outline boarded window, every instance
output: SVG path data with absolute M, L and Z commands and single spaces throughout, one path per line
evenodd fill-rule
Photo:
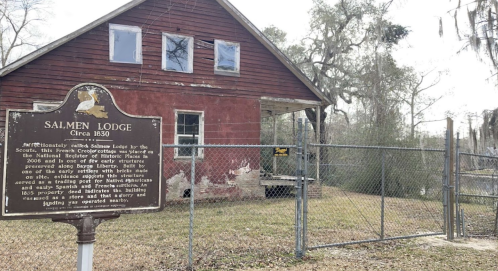
M 195 112 L 191 111 L 187 112 L 177 111 L 176 114 L 176 123 L 175 144 L 180 145 L 203 145 L 203 112 Z M 192 153 L 192 147 L 183 147 L 181 148 L 175 148 L 175 158 L 184 158 L 191 157 Z M 196 149 L 195 155 L 201 158 L 203 153 L 202 149 Z
M 142 39 L 141 28 L 134 26 L 119 25 L 113 24 L 109 24 L 110 36 L 110 61 L 113 62 L 123 63 L 142 64 Z
M 193 38 L 184 36 L 167 34 L 163 32 L 163 57 L 162 66 L 163 70 L 182 72 L 191 73 L 193 72 Z
M 228 42 L 219 40 L 215 40 L 215 74 L 227 75 L 232 76 L 238 76 L 240 73 L 240 43 Z

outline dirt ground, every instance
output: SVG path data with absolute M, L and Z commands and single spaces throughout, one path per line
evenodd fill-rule
M 481 251 L 489 250 L 490 252 L 494 251 L 494 252 L 498 251 L 498 240 L 481 239 L 471 238 L 461 239 L 457 239 L 452 242 L 447 241 L 445 237 L 441 236 L 431 236 L 427 237 L 420 238 L 417 242 L 430 246 L 436 247 L 439 246 L 450 246 L 458 248 L 466 248 L 473 249 Z
M 446 241 L 444 236 L 434 236 L 407 240 L 401 240 L 350 246 L 335 248 L 314 250 L 307 253 L 306 257 L 292 266 L 282 266 L 277 262 L 264 268 L 264 270 L 418 270 L 498 270 L 498 240 L 482 239 L 458 239 L 452 242 Z

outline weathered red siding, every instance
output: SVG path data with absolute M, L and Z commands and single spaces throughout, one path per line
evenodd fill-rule
M 163 143 L 173 144 L 175 126 L 174 109 L 205 111 L 205 144 L 259 144 L 260 108 L 259 99 L 263 96 L 294 99 L 319 100 L 313 93 L 221 6 L 214 0 L 180 1 L 149 0 L 52 51 L 0 79 L 0 128 L 5 127 L 5 113 L 7 108 L 31 109 L 33 101 L 61 101 L 72 87 L 83 82 L 98 83 L 108 88 L 114 96 L 117 103 L 125 112 L 136 115 L 163 116 Z M 109 62 L 109 23 L 140 26 L 143 34 L 143 65 L 114 63 Z M 175 33 L 194 37 L 194 72 L 189 74 L 161 70 L 162 52 L 162 32 Z M 204 172 L 211 183 L 222 183 L 238 178 L 219 165 L 235 169 L 246 162 L 243 156 L 232 157 L 218 150 L 206 150 L 204 162 L 200 163 L 200 172 Z M 240 77 L 214 75 L 214 51 L 212 43 L 215 39 L 239 42 L 241 47 Z M 173 152 L 165 149 L 165 173 L 167 179 L 180 172 L 173 167 L 178 167 L 178 161 L 172 162 Z M 247 155 L 251 156 L 250 167 L 255 173 L 249 178 L 259 178 L 259 150 L 249 151 Z M 241 194 L 232 186 L 222 185 L 210 188 L 214 194 L 232 193 Z

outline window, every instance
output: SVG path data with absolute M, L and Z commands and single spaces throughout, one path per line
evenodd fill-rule
M 175 145 L 191 144 L 200 145 L 204 144 L 203 140 L 204 132 L 204 113 L 197 111 L 175 111 L 176 120 L 175 141 Z M 175 158 L 187 158 L 191 157 L 192 153 L 192 149 L 189 147 L 183 147 L 179 148 L 175 148 Z M 203 150 L 203 148 L 196 149 L 196 156 L 199 158 L 203 158 Z
M 60 106 L 62 102 L 48 102 L 36 101 L 34 102 L 33 103 L 33 110 L 38 111 L 49 111 L 54 109 Z
M 191 37 L 182 36 L 163 33 L 163 50 L 162 69 L 164 70 L 191 73 L 193 72 L 193 38 Z
M 109 31 L 110 35 L 109 39 L 110 47 L 110 62 L 124 63 L 141 64 L 142 62 L 142 37 L 141 28 L 136 26 L 129 26 L 123 25 L 109 24 Z
M 240 72 L 240 44 L 238 43 L 228 42 L 219 40 L 215 40 L 215 74 L 225 75 L 232 76 L 239 76 Z

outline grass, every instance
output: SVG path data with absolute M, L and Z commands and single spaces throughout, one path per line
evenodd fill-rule
M 346 270 L 350 268 L 373 269 L 384 267 L 403 270 L 421 270 L 415 267 L 446 270 L 442 262 L 451 266 L 456 259 L 454 255 L 465 255 L 468 251 L 437 248 L 423 249 L 413 240 L 407 240 L 341 247 L 342 248 L 311 250 L 303 260 L 296 260 L 294 256 L 295 244 L 294 212 L 295 202 L 293 198 L 246 201 L 231 201 L 197 204 L 195 215 L 193 262 L 196 270 L 273 269 L 309 270 L 313 269 L 330 270 L 324 267 Z M 94 270 L 185 270 L 188 263 L 188 251 L 189 213 L 187 204 L 169 206 L 160 213 L 133 215 L 124 215 L 118 219 L 105 222 L 97 228 L 97 239 L 94 250 Z M 75 270 L 77 255 L 76 230 L 71 226 L 46 220 L 29 220 L 25 221 L 0 221 L 0 270 L 55 270 Z M 309 200 L 308 245 L 313 246 L 340 242 L 379 238 L 380 230 L 380 197 L 353 193 L 324 186 L 323 198 Z M 442 209 L 441 202 L 388 198 L 385 202 L 386 209 L 385 222 L 385 237 L 440 231 L 442 226 Z M 474 265 L 478 259 L 486 260 L 488 256 L 484 253 L 476 258 L 464 257 Z M 483 263 L 477 270 L 488 270 L 489 263 Z M 414 259 L 425 259 L 417 266 Z M 495 257 L 492 263 L 496 264 L 496 253 L 488 253 Z M 434 264 L 429 267 L 422 264 Z

